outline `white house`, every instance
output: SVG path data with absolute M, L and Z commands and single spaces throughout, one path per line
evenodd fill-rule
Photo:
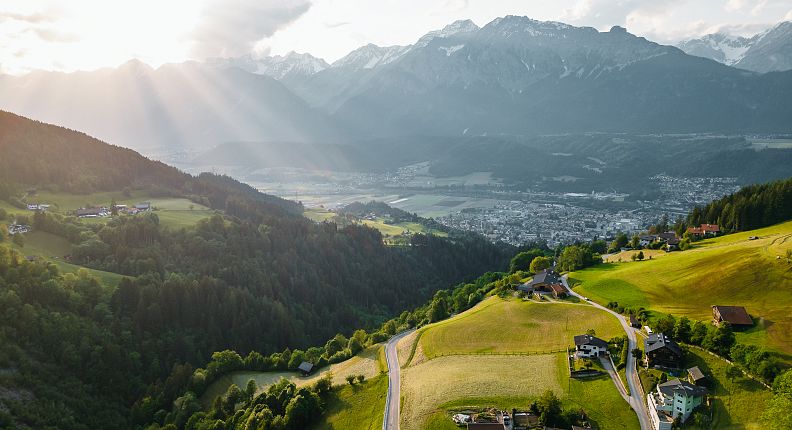
M 574 337 L 576 351 L 576 355 L 581 358 L 597 357 L 606 353 L 607 353 L 607 343 L 603 340 L 588 334 L 580 335 Z
M 681 422 L 685 422 L 696 407 L 703 403 L 706 389 L 678 379 L 675 379 L 658 385 L 656 391 L 647 394 L 647 401 L 651 421 L 655 430 L 671 430 L 675 418 L 680 417 Z

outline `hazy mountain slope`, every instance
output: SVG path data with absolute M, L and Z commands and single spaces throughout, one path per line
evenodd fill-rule
M 93 136 L 128 147 L 143 150 L 190 148 L 204 148 L 231 140 L 313 140 L 327 135 L 331 128 L 326 121 L 280 83 L 270 77 L 254 74 L 235 68 L 224 69 L 192 63 L 163 66 L 155 70 L 137 61 L 132 61 L 117 69 L 105 69 L 89 72 L 68 73 L 38 72 L 20 77 L 0 77 L 0 108 L 71 128 L 84 130 Z
M 741 60 L 735 64 L 736 67 L 759 72 L 783 71 L 792 69 L 792 22 L 782 22 L 762 35 L 755 43 L 745 54 Z
M 707 58 L 743 69 L 764 73 L 772 71 L 783 71 L 792 69 L 792 22 L 786 21 L 749 38 L 719 33 L 706 35 L 700 38 L 687 40 L 678 44 L 679 48 L 689 54 Z
M 216 67 L 228 68 L 236 67 L 252 73 L 267 75 L 279 81 L 289 81 L 293 79 L 308 77 L 329 67 L 330 65 L 322 59 L 313 56 L 307 53 L 297 53 L 293 51 L 283 55 L 268 56 L 261 58 L 256 58 L 252 55 L 247 55 L 239 57 L 210 59 L 206 61 L 207 64 Z

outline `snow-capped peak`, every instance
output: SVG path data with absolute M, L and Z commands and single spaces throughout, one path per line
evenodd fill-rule
M 332 64 L 332 68 L 343 67 L 347 67 L 355 69 L 370 69 L 387 64 L 398 58 L 410 49 L 410 46 L 396 46 L 382 47 L 372 44 L 368 44 L 351 52 Z
M 475 32 L 480 29 L 472 20 L 466 19 L 468 20 L 458 20 L 444 27 L 443 29 L 431 31 L 419 39 L 414 46 L 419 47 L 423 47 L 429 44 L 431 40 L 439 38 L 444 38 L 463 33 Z

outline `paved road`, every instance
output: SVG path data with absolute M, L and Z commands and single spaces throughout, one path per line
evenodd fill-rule
M 400 367 L 397 352 L 397 345 L 399 340 L 415 331 L 413 329 L 396 335 L 389 340 L 385 347 L 386 359 L 389 377 L 383 424 L 383 430 L 399 430 L 400 414 Z
M 630 351 L 626 367 L 626 372 L 627 380 L 630 391 L 628 402 L 637 415 L 642 430 L 651 430 L 652 428 L 648 413 L 645 397 L 638 375 L 636 361 L 630 352 L 637 346 L 637 330 L 630 326 L 625 318 L 621 315 L 590 300 L 591 305 L 610 313 L 617 317 L 628 337 L 628 351 Z M 567 275 L 563 275 L 562 280 L 563 284 L 571 294 L 585 301 L 585 298 L 572 290 L 567 283 Z

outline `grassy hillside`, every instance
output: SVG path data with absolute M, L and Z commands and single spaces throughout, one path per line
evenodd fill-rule
M 640 262 L 610 263 L 572 273 L 570 277 L 578 292 L 602 304 L 615 301 L 624 306 L 642 306 L 656 311 L 703 320 L 711 319 L 711 305 L 743 305 L 753 317 L 759 319 L 756 328 L 737 334 L 738 340 L 744 343 L 765 346 L 786 354 L 792 354 L 792 340 L 788 335 L 792 327 L 792 265 L 785 257 L 787 250 L 792 249 L 792 221 L 761 229 L 729 235 L 700 242 L 691 250 L 669 254 L 661 258 Z M 758 240 L 748 240 L 752 236 L 759 236 Z
M 713 419 L 713 428 L 729 430 L 745 429 L 750 430 L 757 430 L 762 428 L 759 420 L 760 416 L 773 393 L 754 380 L 746 378 L 737 378 L 731 382 L 726 376 L 726 369 L 731 365 L 722 359 L 697 348 L 689 348 L 688 366 L 699 366 L 709 380 L 709 394 L 714 406 Z
M 311 430 L 376 430 L 382 427 L 388 384 L 388 379 L 386 375 L 380 375 L 363 383 L 352 386 L 347 385 L 334 390 L 327 401 L 323 418 L 320 423 L 310 427 Z
M 616 318 L 589 305 L 568 303 L 546 303 L 491 297 L 469 311 L 450 319 L 430 326 L 423 330 L 420 337 L 420 345 L 425 355 L 430 358 L 451 354 L 494 353 L 539 353 L 556 352 L 572 345 L 572 337 L 593 328 L 599 337 L 607 339 L 624 334 Z
M 563 353 L 548 354 L 543 352 L 562 349 L 572 344 L 572 337 L 591 328 L 606 339 L 623 333 L 615 318 L 588 305 L 562 302 L 535 303 L 513 298 L 490 297 L 475 307 L 450 319 L 427 326 L 416 334 L 404 338 L 399 345 L 400 360 L 404 365 L 402 377 L 403 409 L 402 426 L 405 430 L 429 428 L 436 429 L 455 428 L 449 417 L 450 412 L 468 407 L 526 408 L 534 398 L 546 390 L 553 390 L 568 409 L 585 409 L 599 429 L 638 429 L 637 418 L 607 376 L 585 381 L 569 380 Z

